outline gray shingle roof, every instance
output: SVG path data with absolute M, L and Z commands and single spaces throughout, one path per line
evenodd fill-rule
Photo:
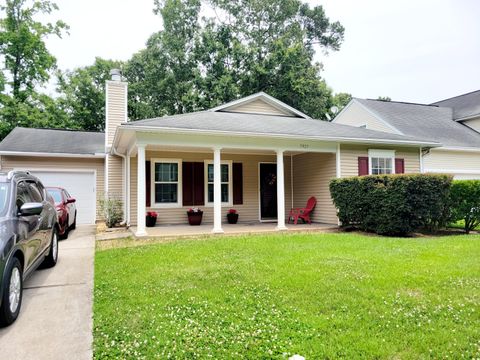
M 354 99 L 359 102 L 375 114 L 405 135 L 427 139 L 441 143 L 445 146 L 468 147 L 480 147 L 480 134 L 464 125 L 453 120 L 451 108 L 428 105 L 361 99 Z
M 92 154 L 105 153 L 105 137 L 104 133 L 98 132 L 73 131 L 67 130 L 27 128 L 17 127 L 6 136 L 0 144 L 0 151 L 19 152 L 59 153 L 76 154 Z
M 433 105 L 437 105 L 443 107 L 448 107 L 453 108 L 453 117 L 455 120 L 473 116 L 478 115 L 480 116 L 480 89 L 469 93 L 460 95 L 452 98 L 447 99 L 433 103 Z
M 306 137 L 313 137 L 328 140 L 354 139 L 362 140 L 369 139 L 378 141 L 407 142 L 424 143 L 429 141 L 416 136 L 403 136 L 337 124 L 319 120 L 255 114 L 204 111 L 137 121 L 121 124 L 125 129 L 132 126 L 139 127 L 148 127 L 184 130 L 214 131 L 249 134 L 280 135 Z

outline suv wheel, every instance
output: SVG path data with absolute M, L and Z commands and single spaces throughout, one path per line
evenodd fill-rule
M 20 311 L 23 293 L 23 278 L 22 267 L 19 260 L 14 257 L 7 267 L 5 272 L 6 276 L 6 281 L 2 301 L 2 305 L 0 309 L 0 325 L 5 326 L 12 324 L 17 318 Z
M 76 213 L 75 211 L 74 220 L 70 228 L 72 230 L 76 229 L 77 211 Z
M 48 254 L 43 263 L 45 267 L 49 268 L 55 266 L 57 262 L 58 256 L 58 233 L 56 227 L 55 227 L 52 232 L 52 236 L 51 241 L 49 254 Z

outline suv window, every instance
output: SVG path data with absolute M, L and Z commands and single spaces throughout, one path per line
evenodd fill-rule
M 30 202 L 34 202 L 28 190 L 27 184 L 24 182 L 19 182 L 17 185 L 16 200 L 17 212 L 20 212 L 20 209 L 23 204 Z
M 40 191 L 35 183 L 31 182 L 32 183 L 28 183 L 29 188 L 31 193 L 34 200 L 34 202 L 41 202 L 43 201 L 43 197 Z

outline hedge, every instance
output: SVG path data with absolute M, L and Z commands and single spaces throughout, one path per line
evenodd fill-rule
M 379 234 L 394 235 L 405 235 L 425 227 L 432 229 L 445 225 L 448 219 L 448 211 L 449 195 L 452 177 L 448 175 L 418 174 L 410 175 L 388 175 L 366 176 L 332 180 L 330 184 L 330 190 L 333 201 L 338 211 L 338 216 L 343 226 L 354 227 L 366 231 L 371 231 Z
M 451 221 L 462 221 L 464 222 L 464 229 L 467 234 L 474 229 L 480 224 L 480 180 L 455 180 L 452 184 L 450 193 L 451 203 Z

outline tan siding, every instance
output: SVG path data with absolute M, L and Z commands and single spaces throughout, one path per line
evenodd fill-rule
M 343 177 L 358 176 L 358 157 L 364 157 L 368 156 L 368 149 L 384 149 L 395 150 L 395 158 L 403 158 L 405 162 L 405 173 L 420 173 L 420 167 L 419 148 L 400 148 L 372 145 L 368 146 L 362 145 L 341 145 L 341 176 Z
M 109 194 L 117 197 L 123 199 L 124 188 L 123 181 L 123 159 L 118 156 L 107 155 L 108 157 L 108 190 Z
M 116 129 L 120 124 L 126 121 L 126 100 L 127 84 L 123 82 L 111 81 L 107 81 L 107 126 L 106 131 L 107 143 L 107 147 L 112 145 Z
M 317 204 L 313 214 L 312 221 L 335 224 L 338 222 L 336 211 L 331 198 L 329 188 L 329 183 L 336 175 L 336 159 L 335 154 L 306 153 L 295 156 L 293 161 L 294 185 L 294 207 L 304 207 L 309 197 L 315 196 L 317 200 Z
M 104 172 L 105 168 L 103 159 L 64 158 L 28 157 L 6 156 L 1 156 L 2 171 L 9 171 L 16 168 L 25 169 L 63 169 L 96 170 L 96 187 L 97 201 L 100 196 L 103 196 L 104 190 Z M 97 205 L 97 219 L 102 217 L 99 207 Z
M 244 222 L 250 222 L 259 221 L 259 189 L 258 180 L 259 162 L 276 162 L 276 155 L 244 155 L 222 154 L 222 160 L 231 160 L 234 162 L 241 162 L 243 165 L 243 205 L 223 206 L 222 213 L 222 220 L 227 221 L 224 215 L 229 208 L 233 207 L 240 213 L 239 221 Z M 151 207 L 146 209 L 156 211 L 159 215 L 157 222 L 159 224 L 183 224 L 187 223 L 186 211 L 190 208 L 181 206 L 177 208 L 157 208 Z M 146 156 L 147 161 L 153 158 L 164 158 L 181 159 L 184 161 L 196 161 L 213 160 L 213 154 L 205 153 L 187 153 L 165 152 L 157 152 L 147 151 Z M 137 158 L 131 158 L 131 223 L 136 225 L 137 205 Z M 285 175 L 285 206 L 287 215 L 292 206 L 291 197 L 290 174 L 290 159 L 287 155 L 284 159 Z M 204 212 L 203 223 L 213 223 L 213 207 L 205 206 L 199 206 Z
M 253 101 L 236 106 L 224 110 L 227 111 L 232 112 L 253 113 L 262 114 L 283 115 L 292 116 L 290 112 L 283 111 L 275 107 L 260 99 L 258 99 Z
M 480 132 L 480 118 L 475 118 L 475 119 L 464 121 L 462 123 L 473 129 L 478 132 Z
M 445 151 L 432 149 L 428 155 L 424 156 L 424 171 L 426 172 L 434 170 L 440 170 L 449 173 L 455 174 L 457 170 L 463 170 L 480 171 L 480 154 L 475 152 L 455 151 Z
M 367 129 L 386 132 L 391 133 L 398 133 L 370 113 L 360 105 L 354 102 L 344 111 L 335 118 L 334 123 L 341 124 L 359 127 L 367 124 Z

